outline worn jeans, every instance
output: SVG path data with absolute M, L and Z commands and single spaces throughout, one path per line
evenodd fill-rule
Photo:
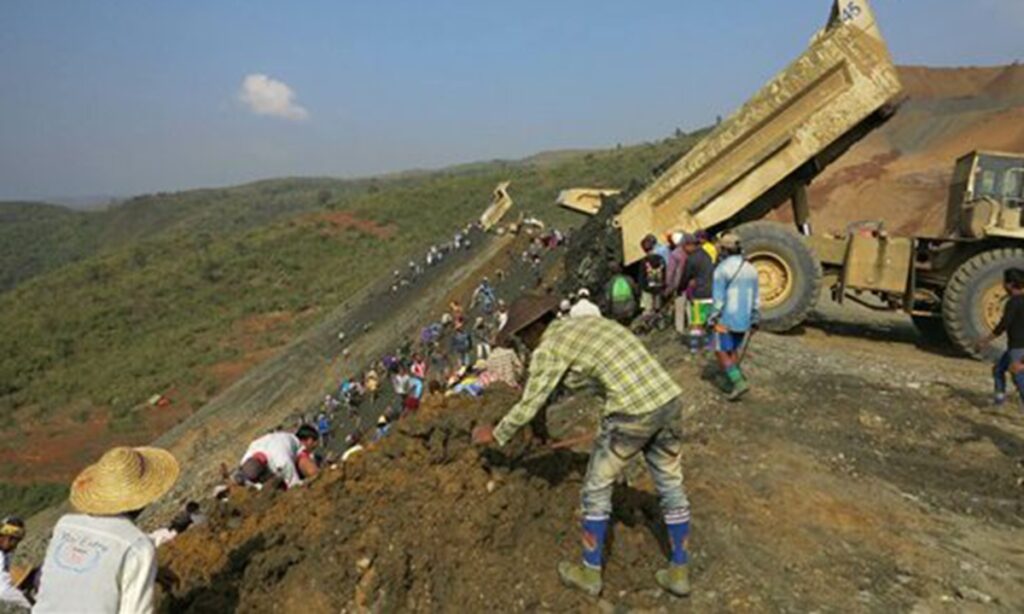
M 1010 366 L 1015 363 L 1020 363 L 1024 357 L 1024 349 L 1009 349 L 1003 353 L 993 370 L 994 383 L 996 393 L 1001 394 L 1006 394 L 1006 373 L 1010 370 Z M 1024 370 L 1011 374 L 1015 385 L 1023 403 L 1024 401 Z
M 582 491 L 582 511 L 585 517 L 607 516 L 611 513 L 613 486 L 633 457 L 642 452 L 660 497 L 662 509 L 666 511 L 689 509 L 689 503 L 684 489 L 681 454 L 682 444 L 679 432 L 680 402 L 676 398 L 653 412 L 641 415 L 614 414 L 604 417 L 590 459 Z

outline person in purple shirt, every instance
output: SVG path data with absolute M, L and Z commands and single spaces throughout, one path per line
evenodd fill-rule
M 680 286 L 687 259 L 687 255 L 683 247 L 684 233 L 680 232 L 673 232 L 670 236 L 670 243 L 671 247 L 667 267 L 666 299 L 673 300 L 674 326 L 679 335 L 686 335 L 686 313 L 687 297 Z

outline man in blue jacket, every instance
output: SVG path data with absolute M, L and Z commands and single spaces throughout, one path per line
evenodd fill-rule
M 712 285 L 713 305 L 710 320 L 714 325 L 716 357 L 730 384 L 729 400 L 737 400 L 749 390 L 749 385 L 740 367 L 740 351 L 747 337 L 758 325 L 760 319 L 757 269 L 744 258 L 739 236 L 728 232 L 719 239 L 720 261 L 714 272 Z

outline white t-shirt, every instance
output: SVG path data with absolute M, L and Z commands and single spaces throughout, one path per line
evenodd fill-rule
M 261 454 L 265 457 L 268 468 L 274 475 L 281 478 L 289 488 L 301 484 L 301 480 L 296 467 L 296 460 L 302 449 L 302 445 L 294 434 L 283 432 L 274 432 L 263 436 L 252 442 L 246 451 L 239 464 L 243 464 L 255 455 Z
M 394 374 L 392 377 L 392 383 L 393 389 L 396 395 L 401 396 L 407 395 L 409 391 L 410 379 L 409 375 L 405 374 Z
M 154 611 L 154 587 L 157 571 L 156 550 L 150 539 L 127 518 L 122 516 L 98 516 L 67 514 L 60 519 L 54 529 L 41 572 L 41 586 L 33 612 L 58 614 L 77 613 L 149 613 Z

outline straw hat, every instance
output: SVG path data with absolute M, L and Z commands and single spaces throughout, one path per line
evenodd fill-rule
M 71 486 L 70 503 L 78 510 L 86 514 L 111 515 L 142 509 L 163 495 L 172 487 L 178 476 L 180 469 L 177 461 L 171 453 L 163 449 L 150 447 L 115 447 L 108 451 L 94 464 L 83 470 L 75 479 Z

